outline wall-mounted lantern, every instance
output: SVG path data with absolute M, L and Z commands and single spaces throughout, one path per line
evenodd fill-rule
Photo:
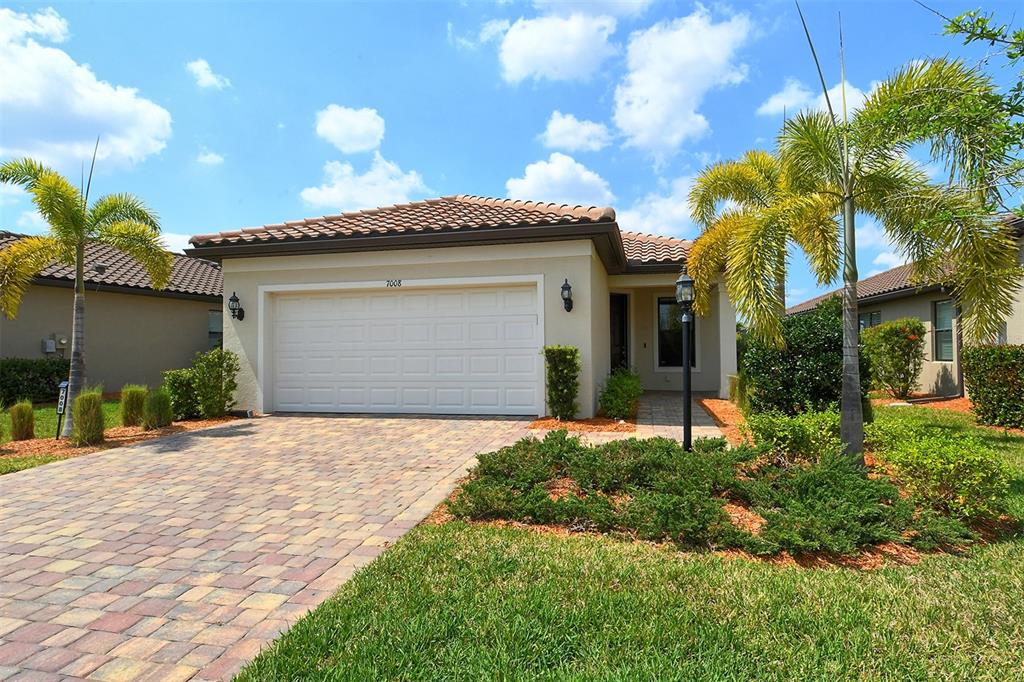
M 244 310 L 240 305 L 240 301 L 235 292 L 234 291 L 228 301 L 228 308 L 231 312 L 232 319 L 244 320 Z
M 573 308 L 572 288 L 566 277 L 565 281 L 561 287 L 561 297 L 563 301 L 564 308 L 566 312 L 571 312 Z

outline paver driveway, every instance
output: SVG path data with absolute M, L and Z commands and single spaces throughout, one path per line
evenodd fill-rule
M 423 518 L 452 489 L 473 455 L 511 442 L 525 433 L 526 421 L 462 418 L 279 417 L 239 422 L 45 466 L 0 477 L 0 679 L 82 677 L 101 679 L 221 679 L 228 677 L 284 629 L 331 594 L 350 575 Z

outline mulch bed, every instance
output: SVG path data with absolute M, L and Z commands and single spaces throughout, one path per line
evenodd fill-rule
M 909 402 L 911 406 L 950 411 L 973 415 L 973 409 L 970 399 L 966 397 L 939 397 L 913 394 L 908 401 L 901 401 L 890 397 L 872 398 L 872 405 L 890 405 L 894 403 Z M 975 422 L 978 427 L 1019 436 L 1024 436 L 1024 429 L 1018 428 L 987 425 Z
M 737 406 L 728 400 L 721 399 L 699 398 L 695 401 L 710 414 L 725 436 L 730 445 L 737 446 L 748 442 L 741 431 L 741 427 L 745 422 L 743 415 Z
M 533 421 L 528 428 L 542 430 L 557 430 L 562 429 L 572 432 L 632 432 L 636 431 L 635 419 L 627 420 L 618 420 L 601 417 L 573 420 L 561 420 L 554 417 L 544 417 Z
M 227 416 L 221 418 L 176 422 L 166 427 L 147 431 L 139 427 L 113 427 L 105 430 L 105 441 L 99 445 L 78 447 L 73 446 L 68 439 L 38 438 L 22 441 L 11 441 L 0 445 L 0 458 L 35 456 L 45 455 L 69 458 L 140 442 L 151 440 L 183 432 L 192 431 L 236 420 L 236 417 Z

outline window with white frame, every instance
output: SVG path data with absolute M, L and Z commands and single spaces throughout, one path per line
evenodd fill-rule
M 933 304 L 933 361 L 954 361 L 954 354 L 953 321 L 954 317 L 954 303 L 951 299 L 943 301 L 938 301 Z

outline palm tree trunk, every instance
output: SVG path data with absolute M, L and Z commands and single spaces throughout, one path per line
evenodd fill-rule
M 85 383 L 84 336 L 84 242 L 79 242 L 76 249 L 76 274 L 73 312 L 71 356 L 69 382 L 66 406 L 65 419 L 62 431 L 62 436 L 70 437 L 73 426 L 73 412 L 71 408 L 74 399 L 81 391 Z
M 842 300 L 843 308 L 843 357 L 840 413 L 841 419 L 840 430 L 847 454 L 858 458 L 863 465 L 863 449 L 864 427 L 859 361 L 859 332 L 857 314 L 857 282 L 858 278 L 855 249 L 855 209 L 853 195 L 847 192 L 843 204 L 844 234 L 844 283 Z

